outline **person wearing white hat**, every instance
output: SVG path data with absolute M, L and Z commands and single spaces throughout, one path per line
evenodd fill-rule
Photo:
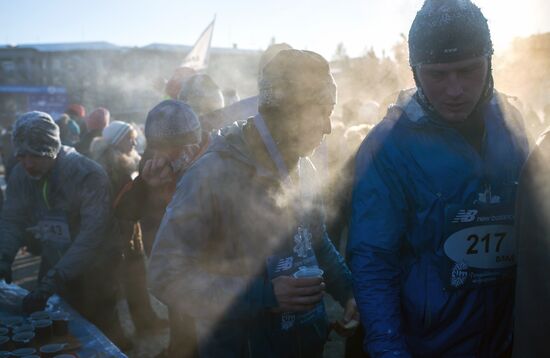
M 145 265 L 141 227 L 139 222 L 115 218 L 116 224 L 112 239 L 120 243 L 123 253 L 123 259 L 120 272 L 120 282 L 124 289 L 125 297 L 128 303 L 129 310 L 137 332 L 142 333 L 159 327 L 161 323 L 152 308 L 148 292 L 146 288 Z M 126 186 L 132 183 L 133 178 L 137 175 L 139 163 L 141 158 L 135 149 L 137 132 L 131 124 L 120 121 L 114 121 L 102 130 L 102 136 L 94 139 L 90 148 L 91 155 L 106 171 L 110 180 L 114 200 L 113 207 L 117 205 Z

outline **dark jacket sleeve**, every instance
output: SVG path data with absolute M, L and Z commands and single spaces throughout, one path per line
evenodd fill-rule
M 349 299 L 353 297 L 351 275 L 351 273 L 344 260 L 330 239 L 326 227 L 326 212 L 323 197 L 319 194 L 319 190 L 322 186 L 318 176 L 317 171 L 309 159 L 302 159 L 300 163 L 300 180 L 304 182 L 301 185 L 301 200 L 306 202 L 311 201 L 311 206 L 305 205 L 309 212 L 306 216 L 315 221 L 311 223 L 314 234 L 313 245 L 319 266 L 324 272 L 324 277 L 328 293 L 344 307 Z
M 515 296 L 515 311 L 513 357 L 545 357 L 550 356 L 550 347 L 547 333 L 550 329 L 550 281 L 547 276 L 550 269 L 550 247 L 548 239 L 550 235 L 550 213 L 548 209 L 548 198 L 550 194 L 550 171 L 548 164 L 550 157 L 550 137 L 546 135 L 543 141 L 532 153 L 523 169 L 520 179 L 516 202 L 515 234 L 517 241 L 517 272 Z
M 173 309 L 189 314 L 195 318 L 214 319 L 222 316 L 228 319 L 240 319 L 255 315 L 259 311 L 276 305 L 271 284 L 266 277 L 259 275 L 240 276 L 219 274 L 211 272 L 202 267 L 201 257 L 207 254 L 208 247 L 218 239 L 213 233 L 213 227 L 216 223 L 216 218 L 221 209 L 215 204 L 221 199 L 215 190 L 221 186 L 213 184 L 212 176 L 219 178 L 217 173 L 209 175 L 206 166 L 194 166 L 181 178 L 172 201 L 168 206 L 155 240 L 148 268 L 148 281 L 153 293 L 163 302 Z
M 79 184 L 78 197 L 80 208 L 80 222 L 79 231 L 68 250 L 54 267 L 65 280 L 71 280 L 83 273 L 86 268 L 91 266 L 101 251 L 106 240 L 109 240 L 108 229 L 110 229 L 111 199 L 109 181 L 106 174 L 102 171 L 98 170 L 90 173 L 85 177 L 83 183 Z
M 142 208 L 147 199 L 148 190 L 147 185 L 141 176 L 137 176 L 130 184 L 128 184 L 123 188 L 121 193 L 117 193 L 118 197 L 116 198 L 114 212 L 116 218 L 129 221 L 138 221 L 142 218 L 143 212 Z
M 372 357 L 409 357 L 406 343 L 402 334 L 402 319 L 400 309 L 400 273 L 399 250 L 406 231 L 407 205 L 403 187 L 398 179 L 398 171 L 394 169 L 395 163 L 388 159 L 382 143 L 376 138 L 376 133 L 371 132 L 359 150 L 356 160 L 356 173 L 352 199 L 352 215 L 348 248 L 353 275 L 354 293 L 360 311 L 361 319 L 366 331 L 365 348 Z
M 19 170 L 15 170 L 10 177 L 6 191 L 6 200 L 3 206 L 0 222 L 0 259 L 10 264 L 12 263 L 19 249 L 23 244 L 23 235 L 25 234 L 27 213 L 25 203 L 29 201 L 25 196 L 27 191 L 24 190 L 21 176 L 22 172 Z
M 336 249 L 324 230 L 320 244 L 315 252 L 318 259 L 320 268 L 325 272 L 324 277 L 328 293 L 340 303 L 344 307 L 349 299 L 353 298 L 351 273 L 343 258 Z

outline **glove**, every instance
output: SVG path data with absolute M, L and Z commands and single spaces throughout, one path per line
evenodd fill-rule
M 6 283 L 10 284 L 12 281 L 12 275 L 11 264 L 8 263 L 4 261 L 0 261 L 0 280 L 3 279 L 4 279 Z
M 50 270 L 47 275 L 43 278 L 35 290 L 32 291 L 24 297 L 22 304 L 24 312 L 28 314 L 38 311 L 42 311 L 46 306 L 48 300 L 50 296 L 57 292 L 60 286 L 61 279 L 58 273 L 54 270 Z
M 35 289 L 25 296 L 22 303 L 23 310 L 26 314 L 30 314 L 37 311 L 41 311 L 45 309 L 48 300 L 51 295 L 50 293 L 43 291 L 39 289 Z

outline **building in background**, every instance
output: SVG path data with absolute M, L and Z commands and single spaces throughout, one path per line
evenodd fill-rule
M 191 46 L 156 44 L 140 47 L 124 47 L 104 42 L 89 42 L 87 43 L 41 44 L 34 45 L 0 46 L 0 116 L 11 116 L 30 110 L 48 110 L 57 113 L 59 106 L 63 107 L 67 103 L 81 103 L 89 109 L 101 106 L 110 109 L 114 118 L 127 121 L 140 122 L 144 121 L 147 111 L 163 98 L 163 93 L 154 86 L 170 76 L 190 50 Z M 230 49 L 218 48 L 211 48 L 210 64 L 207 72 L 221 87 L 234 88 L 245 97 L 256 94 L 257 67 L 261 51 L 251 50 L 242 50 L 235 47 Z

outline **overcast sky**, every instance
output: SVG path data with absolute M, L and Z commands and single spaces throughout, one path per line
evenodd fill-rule
M 213 47 L 229 47 L 236 43 L 239 48 L 264 49 L 273 37 L 279 42 L 287 42 L 294 47 L 312 50 L 330 58 L 339 42 L 343 42 L 349 54 L 356 57 L 372 46 L 379 52 L 383 49 L 389 50 L 402 33 L 407 33 L 416 12 L 424 0 L 269 0 L 184 0 L 95 0 L 91 1 L 69 0 L 0 0 L 0 44 L 48 43 L 92 41 L 106 41 L 119 45 L 140 46 L 155 42 L 192 45 L 213 17 L 217 16 Z M 514 37 L 550 31 L 550 0 L 476 0 L 489 20 L 497 51 L 505 48 Z

